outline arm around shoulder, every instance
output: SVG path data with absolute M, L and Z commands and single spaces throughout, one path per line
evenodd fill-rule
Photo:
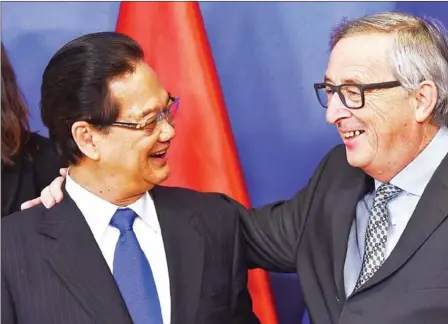
M 238 212 L 242 227 L 242 232 L 245 240 L 246 252 L 246 256 L 249 267 L 254 268 L 260 268 L 275 272 L 296 272 L 297 259 L 297 251 L 305 226 L 308 215 L 308 210 L 314 197 L 314 192 L 320 180 L 322 174 L 329 160 L 338 148 L 336 148 L 326 155 L 321 161 L 306 187 L 301 190 L 292 198 L 288 200 L 276 202 L 257 209 L 248 210 L 240 205 L 238 207 Z

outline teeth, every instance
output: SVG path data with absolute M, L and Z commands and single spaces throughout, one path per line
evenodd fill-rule
M 156 156 L 161 156 L 165 154 L 167 152 L 165 151 L 157 153 L 153 154 Z
M 360 135 L 361 133 L 361 131 L 357 130 L 355 131 L 354 131 L 342 133 L 342 136 L 346 138 L 349 138 Z

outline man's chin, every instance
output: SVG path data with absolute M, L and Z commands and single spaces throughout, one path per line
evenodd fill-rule
M 164 182 L 169 178 L 170 173 L 170 169 L 168 165 L 166 165 L 161 168 L 161 169 L 157 171 L 156 176 L 157 178 L 156 185 L 162 184 Z
M 366 162 L 366 157 L 360 152 L 355 152 L 346 148 L 346 155 L 348 164 L 352 166 L 353 167 L 359 168 L 363 168 L 367 163 Z

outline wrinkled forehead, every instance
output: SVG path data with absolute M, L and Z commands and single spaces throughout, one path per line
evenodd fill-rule
M 326 74 L 326 78 L 336 84 L 343 83 L 348 81 L 358 83 L 372 83 L 392 80 L 394 77 L 390 59 L 393 45 L 393 40 L 392 36 L 385 34 L 360 34 L 347 37 L 340 40 L 331 52 Z
M 120 115 L 129 117 L 138 120 L 148 115 L 161 111 L 165 106 L 168 100 L 168 94 L 160 82 L 158 77 L 154 70 L 144 62 L 136 64 L 134 72 L 125 74 L 114 79 L 109 83 L 109 88 L 112 96 L 120 105 Z

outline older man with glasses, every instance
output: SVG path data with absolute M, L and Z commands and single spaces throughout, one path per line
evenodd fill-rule
M 2 221 L 2 323 L 86 324 L 90 323 L 141 324 L 199 324 L 260 323 L 253 312 L 247 285 L 247 270 L 244 260 L 244 247 L 237 215 L 222 195 L 201 193 L 181 188 L 172 188 L 157 186 L 169 176 L 167 152 L 174 135 L 173 121 L 180 102 L 162 87 L 155 72 L 144 62 L 142 48 L 126 35 L 111 32 L 85 35 L 68 43 L 53 56 L 43 74 L 41 111 L 43 120 L 60 153 L 69 163 L 63 202 L 49 211 L 41 206 L 14 214 Z
M 326 120 L 336 127 L 344 144 L 335 148 L 323 159 L 306 187 L 290 200 L 273 204 L 250 213 L 240 212 L 249 249 L 247 256 L 252 265 L 275 271 L 297 271 L 312 323 L 369 324 L 396 324 L 447 323 L 448 319 L 448 94 L 448 46 L 445 29 L 435 21 L 425 20 L 403 13 L 381 13 L 351 21 L 344 21 L 334 32 L 331 38 L 331 54 L 323 83 L 313 84 L 319 102 L 326 110 Z
M 342 22 L 331 36 L 331 54 L 323 84 L 317 82 L 314 87 L 319 102 L 326 110 L 327 121 L 336 127 L 344 144 L 336 147 L 323 159 L 306 187 L 290 200 L 276 203 L 249 212 L 229 200 L 239 211 L 247 247 L 246 258 L 250 266 L 281 272 L 297 272 L 312 322 L 318 324 L 397 324 L 448 323 L 448 46 L 445 31 L 436 21 L 422 19 L 408 14 L 388 12 Z M 55 201 L 47 188 L 41 199 L 51 206 Z M 53 182 L 51 191 L 60 199 L 58 179 Z

